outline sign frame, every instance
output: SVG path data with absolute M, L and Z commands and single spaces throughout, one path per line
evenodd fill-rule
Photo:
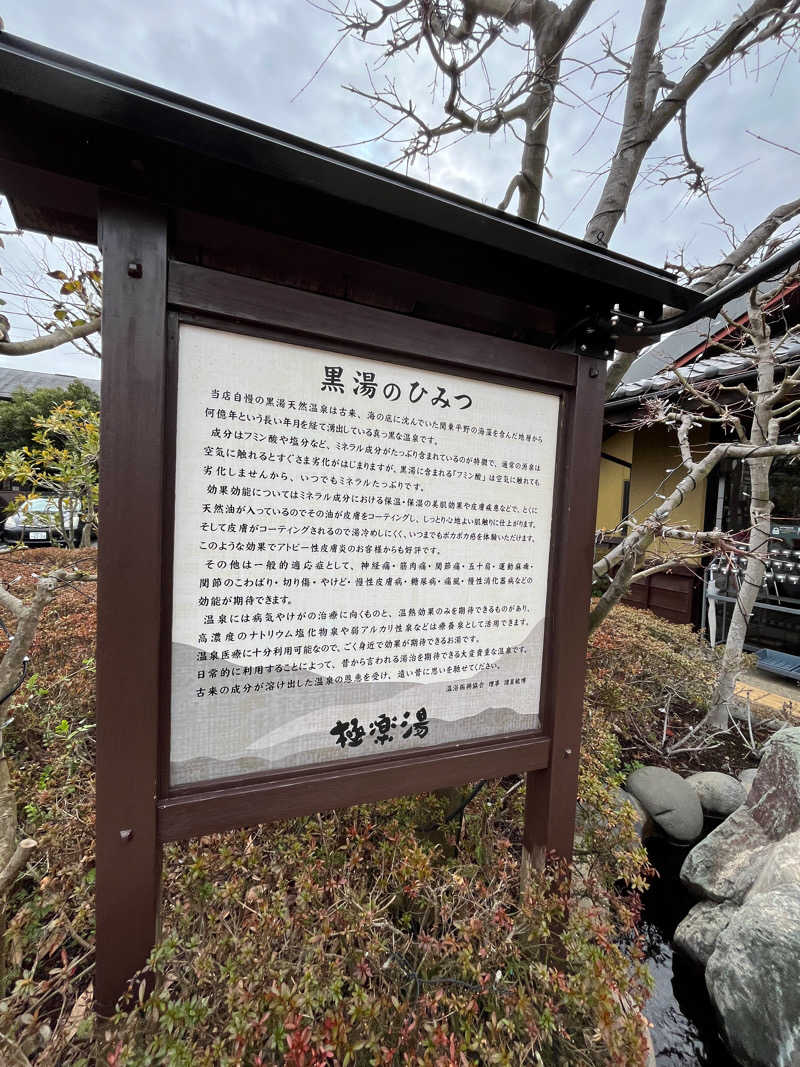
M 421 370 L 453 374 L 457 370 L 460 377 L 523 388 L 558 397 L 561 402 L 557 433 L 554 502 L 565 489 L 558 484 L 559 458 L 564 446 L 567 420 L 565 414 L 571 389 L 543 380 L 527 368 L 513 384 L 506 376 L 485 372 L 478 375 L 471 364 L 447 364 L 404 354 L 395 316 L 389 315 L 380 325 L 387 338 L 394 335 L 396 352 L 386 352 L 368 345 L 340 344 L 328 337 L 278 328 L 273 325 L 233 323 L 222 317 L 172 310 L 168 311 L 167 430 L 165 440 L 166 477 L 164 519 L 165 579 L 162 644 L 162 688 L 159 721 L 159 835 L 162 841 L 176 840 L 243 825 L 242 818 L 262 823 L 265 810 L 271 820 L 303 816 L 330 809 L 457 785 L 477 778 L 498 777 L 521 770 L 542 770 L 548 763 L 549 739 L 538 729 L 434 745 L 394 753 L 355 757 L 174 787 L 170 786 L 170 663 L 174 544 L 174 513 L 177 422 L 176 417 L 179 329 L 182 324 L 312 347 L 316 350 L 362 357 Z M 550 539 L 546 616 L 551 605 L 554 549 L 558 523 L 554 515 Z M 549 685 L 549 640 L 545 635 L 540 694 L 544 697 Z M 320 298 L 312 294 L 302 294 L 310 324 L 318 320 Z M 215 271 L 200 279 L 209 294 L 220 286 Z M 228 304 L 216 302 L 234 313 L 239 309 L 236 300 Z M 442 342 L 451 328 L 443 328 Z M 342 310 L 343 317 L 355 306 Z
M 572 855 L 597 476 L 604 391 L 603 365 L 596 357 L 551 350 L 170 259 L 167 215 L 160 207 L 109 193 L 102 198 L 100 214 L 105 276 L 102 480 L 104 497 L 99 557 L 97 848 L 97 1002 L 101 1010 L 110 1010 L 130 977 L 144 965 L 158 933 L 161 848 L 167 842 L 520 772 L 529 776 L 523 842 L 529 855 Z M 541 729 L 384 755 L 356 758 L 169 789 L 168 780 L 171 617 L 178 334 L 181 321 L 222 329 L 556 394 L 561 396 L 540 707 Z

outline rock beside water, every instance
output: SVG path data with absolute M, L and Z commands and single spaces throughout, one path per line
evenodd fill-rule
M 725 929 L 733 916 L 738 910 L 737 906 L 729 903 L 717 903 L 710 901 L 702 901 L 694 906 L 676 928 L 673 940 L 675 945 L 693 960 L 702 966 L 706 965 L 714 950 L 720 933 Z
M 639 802 L 658 827 L 669 837 L 677 842 L 686 843 L 696 840 L 703 829 L 703 811 L 696 791 L 679 775 L 665 768 L 645 766 L 636 770 L 628 777 L 626 788 Z
M 758 876 L 749 891 L 747 899 L 749 900 L 759 894 L 769 892 L 786 885 L 794 885 L 800 887 L 800 831 L 796 831 L 773 845 Z
M 718 936 L 706 970 L 707 987 L 723 1023 L 729 1045 L 740 1063 L 755 1067 L 796 1067 L 800 1062 L 800 886 L 794 885 L 755 895 L 738 908 Z
M 765 745 L 762 763 L 756 771 L 743 771 L 739 777 L 746 794 L 745 802 L 689 853 L 680 872 L 681 881 L 703 901 L 694 907 L 676 929 L 675 944 L 700 964 L 706 964 L 706 984 L 735 1057 L 747 1067 L 800 1067 L 800 727 L 788 727 L 777 732 Z
M 764 754 L 746 803 L 756 821 L 773 842 L 800 828 L 800 727 L 789 727 L 776 732 L 764 747 Z
M 766 864 L 774 844 L 800 828 L 800 727 L 779 730 L 765 745 L 763 758 L 745 802 L 689 853 L 681 871 L 681 879 L 690 891 L 699 897 L 721 902 L 726 900 L 741 903 Z
M 732 776 L 717 771 L 705 771 L 693 774 L 686 778 L 686 782 L 696 791 L 704 813 L 711 816 L 725 818 L 734 812 L 746 799 L 746 790 L 742 783 Z
M 694 896 L 717 902 L 729 902 L 741 903 L 759 874 L 773 843 L 755 820 L 746 806 L 742 806 L 693 848 L 684 861 L 680 874 L 681 881 Z

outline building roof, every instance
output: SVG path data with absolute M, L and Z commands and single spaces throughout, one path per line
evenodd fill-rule
M 755 361 L 751 348 L 743 348 L 740 352 L 734 353 L 725 352 L 693 362 L 682 369 L 683 376 L 694 384 L 703 381 L 715 379 L 742 379 L 755 374 Z M 612 411 L 640 401 L 649 394 L 678 391 L 684 388 L 671 369 L 676 359 L 674 353 L 669 363 L 659 372 L 648 377 L 633 381 L 623 380 L 606 405 L 606 411 Z M 795 337 L 787 337 L 775 347 L 776 362 L 782 364 L 800 364 L 800 348 Z M 640 363 L 641 358 L 634 362 Z
M 645 394 L 677 387 L 677 377 L 671 372 L 674 367 L 681 368 L 683 375 L 695 381 L 753 373 L 752 346 L 743 344 L 739 352 L 727 352 L 724 345 L 735 346 L 742 337 L 737 325 L 746 322 L 749 313 L 748 298 L 746 294 L 727 302 L 722 312 L 712 320 L 701 321 L 679 330 L 641 353 L 632 363 L 606 407 L 618 408 Z M 792 281 L 770 297 L 764 307 L 776 319 L 772 323 L 773 335 L 783 333 L 783 338 L 775 350 L 778 361 L 793 357 L 800 349 L 791 328 L 800 315 L 798 299 L 800 287 L 796 281 Z
M 556 329 L 577 318 L 571 299 L 584 315 L 587 298 L 604 314 L 617 303 L 654 321 L 664 305 L 689 310 L 701 296 L 678 283 L 670 273 L 235 115 L 0 32 L 0 185 L 20 226 L 89 241 L 96 240 L 98 195 L 107 190 L 146 197 L 176 210 L 221 218 L 458 282 L 471 275 L 480 279 L 518 277 L 520 290 L 531 303 L 540 290 L 542 307 L 570 306 Z
M 704 319 L 674 332 L 656 344 L 644 350 L 630 366 L 624 376 L 614 396 L 622 395 L 623 386 L 627 383 L 636 383 L 654 376 L 697 347 L 706 343 L 717 334 L 727 328 L 727 318 L 736 319 L 747 312 L 748 304 L 748 296 L 744 295 L 729 302 L 725 307 L 725 318 L 721 313 L 711 320 Z
M 48 373 L 10 368 L 0 366 L 0 399 L 6 400 L 11 398 L 18 389 L 24 389 L 31 392 L 41 388 L 52 389 L 67 389 L 72 382 L 79 380 L 91 388 L 99 397 L 101 388 L 99 379 L 78 378 L 70 375 Z

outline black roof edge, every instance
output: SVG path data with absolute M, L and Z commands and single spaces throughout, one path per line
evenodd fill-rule
M 684 388 L 680 381 L 676 381 L 620 397 L 610 396 L 604 406 L 604 411 L 613 412 L 640 405 L 644 399 L 654 396 L 667 396 L 680 391 Z M 757 376 L 758 366 L 754 363 L 737 370 L 720 368 L 718 373 L 702 378 L 695 378 L 693 382 L 735 378 L 748 379 Z M 775 351 L 776 366 L 783 367 L 792 363 L 800 363 L 800 345 L 795 345 L 783 352 Z M 660 371 L 641 381 L 646 381 L 667 373 L 673 364 L 668 364 Z M 744 359 L 748 358 L 746 351 L 740 352 Z
M 691 309 L 703 296 L 679 284 L 671 273 L 516 217 L 317 144 L 0 31 L 0 90 L 116 127 L 125 128 L 231 163 L 430 227 L 547 266 L 552 266 L 619 291 L 621 296 L 654 300 L 672 308 Z

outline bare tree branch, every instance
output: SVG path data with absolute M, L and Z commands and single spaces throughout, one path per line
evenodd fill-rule
M 795 155 L 800 156 L 800 151 L 787 145 L 785 145 L 758 134 L 750 130 L 744 131 L 750 136 L 762 142 L 781 149 Z
M 707 272 L 693 287 L 701 292 L 709 292 L 717 288 L 748 263 L 765 245 L 769 239 L 780 227 L 800 214 L 800 198 L 775 207 L 719 264 Z
M 0 899 L 4 896 L 21 870 L 27 863 L 31 855 L 37 847 L 37 842 L 30 838 L 25 838 L 18 843 L 15 850 L 0 873 Z
M 774 208 L 741 242 L 739 242 L 721 263 L 710 269 L 698 270 L 702 275 L 691 287 L 698 291 L 706 293 L 718 288 L 735 273 L 746 266 L 765 246 L 774 233 L 783 225 L 800 215 L 800 198 Z M 611 397 L 640 352 L 617 352 L 608 368 L 606 383 L 606 397 Z M 769 251 L 775 251 L 774 245 Z
M 630 76 L 623 127 L 600 200 L 586 229 L 585 239 L 596 244 L 607 245 L 626 208 L 642 163 L 649 148 L 670 122 L 684 110 L 689 99 L 719 67 L 737 51 L 752 45 L 758 37 L 758 27 L 764 20 L 783 13 L 786 17 L 773 23 L 774 33 L 783 28 L 788 18 L 795 13 L 796 3 L 792 0 L 755 0 L 747 10 L 731 22 L 725 30 L 673 86 L 661 102 L 656 105 L 656 93 L 663 79 L 656 49 L 666 0 L 645 0 Z
M 0 341 L 0 355 L 15 356 L 24 356 L 50 350 L 59 346 L 88 336 L 99 331 L 102 325 L 99 317 L 77 326 L 73 326 L 57 329 L 28 340 L 16 342 Z
M 0 583 L 0 606 L 12 613 L 16 618 L 20 618 L 26 610 L 23 602 L 8 591 L 2 583 Z

